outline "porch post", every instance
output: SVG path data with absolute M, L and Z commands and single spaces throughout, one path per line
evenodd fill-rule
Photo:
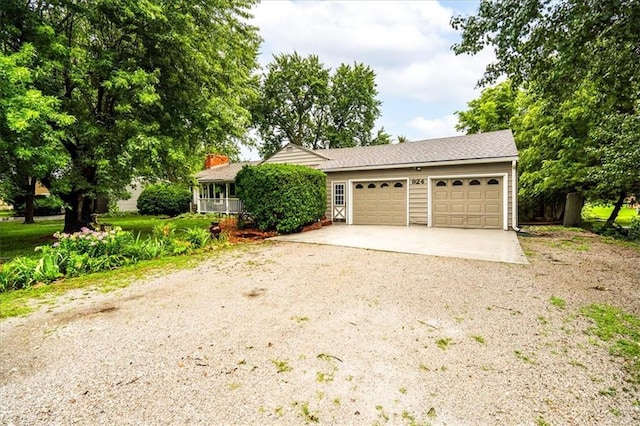
M 198 184 L 194 186 L 193 195 L 193 201 L 196 205 L 196 209 L 197 213 L 201 213 L 200 209 L 199 198 L 199 182 Z
M 225 202 L 226 214 L 228 217 L 229 213 L 229 183 L 227 182 L 225 182 Z

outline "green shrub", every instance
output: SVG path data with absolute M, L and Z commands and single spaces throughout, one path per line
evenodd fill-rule
M 160 215 L 165 214 L 172 217 L 189 211 L 189 207 L 192 196 L 191 192 L 187 187 L 176 184 L 171 184 L 162 183 L 147 186 L 140 195 L 137 201 L 137 207 L 140 213 L 144 215 Z
M 629 237 L 631 240 L 640 241 L 640 216 L 635 216 L 631 221 L 631 223 L 629 229 Z
M 55 196 L 36 195 L 34 198 L 34 216 L 43 216 L 56 215 L 61 213 L 64 207 L 64 202 L 59 197 Z M 17 200 L 14 209 L 16 215 L 21 216 L 25 214 L 26 207 L 25 204 L 24 197 Z
M 3 266 L 3 273 L 6 274 L 5 290 L 16 290 L 31 286 L 36 282 L 34 275 L 34 273 L 38 260 L 25 257 L 17 257 Z
M 152 229 L 152 235 L 155 239 L 162 240 L 169 242 L 174 238 L 176 229 L 176 225 L 172 222 L 166 222 L 162 223 L 158 222 L 159 223 L 155 223 Z
M 190 228 L 185 231 L 184 236 L 185 240 L 191 243 L 194 248 L 200 248 L 206 245 L 210 238 L 210 233 L 207 229 L 199 228 Z
M 304 225 L 319 220 L 326 212 L 326 176 L 322 172 L 305 166 L 278 164 L 263 164 L 258 166 L 246 166 L 236 175 L 236 188 L 238 196 L 244 203 L 246 210 L 250 212 L 261 230 L 270 230 L 274 229 L 280 232 L 296 232 Z

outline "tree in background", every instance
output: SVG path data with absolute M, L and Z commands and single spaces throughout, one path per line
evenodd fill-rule
M 322 64 L 317 56 L 311 55 L 305 58 L 293 52 L 293 54 L 274 55 L 274 60 L 268 66 L 262 81 L 260 99 L 254 108 L 254 121 L 263 142 L 260 152 L 264 159 L 277 151 L 286 143 L 293 143 L 310 149 L 331 148 L 369 145 L 374 143 L 372 132 L 375 121 L 380 115 L 380 101 L 376 100 L 377 92 L 375 81 L 375 73 L 369 67 L 362 64 L 340 65 L 333 74 Z
M 477 53 L 487 46 L 493 47 L 498 61 L 488 66 L 481 84 L 489 84 L 502 75 L 508 76 L 516 87 L 523 85 L 534 92 L 541 111 L 549 122 L 535 144 L 547 157 L 541 157 L 540 179 L 560 186 L 563 179 L 570 178 L 577 191 L 592 200 L 613 201 L 616 206 L 607 224 L 612 224 L 626 196 L 640 190 L 639 120 L 640 110 L 640 63 L 638 54 L 640 35 L 637 25 L 640 20 L 640 2 L 629 0 L 606 2 L 594 0 L 564 0 L 553 2 L 538 0 L 505 0 L 500 2 L 482 1 L 475 16 L 452 18 L 453 27 L 462 31 L 462 41 L 453 47 L 456 53 Z
M 18 0 L 0 0 L 0 49 L 6 56 L 20 51 L 27 42 L 35 48 L 35 60 L 29 67 L 33 77 L 33 87 L 45 96 L 56 98 L 61 113 L 74 119 L 65 126 L 51 126 L 58 133 L 54 153 L 65 160 L 64 166 L 51 169 L 43 182 L 68 205 L 65 217 L 65 232 L 71 232 L 89 224 L 93 201 L 97 195 L 120 191 L 135 177 L 153 177 L 174 180 L 186 179 L 206 149 L 233 150 L 238 139 L 243 137 L 252 117 L 245 107 L 256 95 L 256 85 L 252 73 L 255 68 L 259 38 L 256 29 L 247 23 L 254 0 L 177 0 L 170 2 L 159 0 L 140 1 L 69 0 L 29 2 Z M 28 143 L 41 144 L 36 136 Z
M 64 136 L 64 128 L 74 123 L 73 117 L 60 111 L 60 102 L 56 97 L 43 95 L 41 91 L 34 88 L 32 66 L 35 60 L 36 52 L 31 44 L 23 44 L 18 52 L 6 55 L 0 51 L 0 158 L 0 198 L 11 203 L 16 207 L 23 203 L 25 207 L 25 223 L 34 223 L 34 202 L 36 182 L 48 179 L 52 171 L 66 167 L 68 159 L 62 149 L 60 138 Z
M 468 134 L 501 130 L 510 128 L 510 120 L 514 117 L 515 109 L 515 101 L 518 91 L 512 89 L 511 81 L 505 81 L 495 86 L 485 88 L 481 93 L 480 97 L 467 103 L 468 109 L 465 111 L 456 111 L 455 113 L 458 117 L 458 122 L 455 127 L 457 131 L 464 131 Z

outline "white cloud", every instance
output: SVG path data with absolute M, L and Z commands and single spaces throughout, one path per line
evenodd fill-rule
M 267 1 L 261 3 L 255 10 L 254 22 L 261 30 L 264 40 L 264 52 L 268 54 L 266 60 L 270 61 L 271 54 L 296 51 L 302 54 L 316 54 L 330 66 L 336 66 L 342 63 L 363 62 L 374 67 L 394 67 L 409 64 L 414 58 L 435 52 L 449 46 L 448 36 L 454 33 L 449 26 L 450 11 L 435 2 L 396 2 L 384 1 L 368 2 L 364 1 L 326 2 L 305 1 L 299 2 L 283 1 L 271 2 Z
M 397 96 L 403 96 L 430 103 L 447 102 L 458 100 L 466 102 L 479 94 L 479 90 L 475 88 L 477 82 L 483 74 L 486 64 L 493 59 L 493 52 L 485 50 L 474 56 L 457 56 L 450 52 L 439 52 L 427 58 L 421 58 L 406 67 L 384 70 L 378 74 L 378 82 L 380 91 Z
M 272 54 L 297 52 L 302 55 L 316 54 L 326 66 L 336 67 L 342 63 L 362 62 L 372 67 L 376 73 L 380 100 L 384 103 L 378 124 L 384 124 L 387 131 L 421 139 L 455 134 L 455 111 L 465 109 L 468 101 L 478 97 L 480 90 L 475 88 L 477 81 L 482 77 L 486 64 L 495 59 L 492 51 L 486 50 L 474 56 L 456 56 L 450 48 L 459 38 L 459 34 L 449 26 L 451 15 L 469 12 L 474 3 L 448 3 L 454 8 L 464 8 L 455 11 L 435 1 L 262 1 L 254 11 L 254 24 L 259 27 L 263 40 L 260 61 L 263 66 L 272 61 Z
M 452 114 L 446 116 L 433 119 L 429 119 L 419 116 L 411 120 L 407 123 L 407 127 L 412 130 L 409 136 L 409 140 L 420 140 L 451 136 L 462 133 L 455 129 L 455 125 L 457 124 L 457 116 Z

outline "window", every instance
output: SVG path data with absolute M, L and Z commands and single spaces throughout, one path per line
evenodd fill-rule
M 339 184 L 334 184 L 334 206 L 344 206 L 345 202 L 345 185 L 341 183 Z
M 462 186 L 463 184 L 464 183 L 460 180 L 457 180 L 453 181 L 452 185 L 455 186 Z
M 357 189 L 363 189 L 363 185 L 362 184 L 358 184 L 354 187 Z
M 226 196 L 226 188 L 224 183 L 217 183 L 219 184 L 214 184 L 214 196 L 213 198 L 219 199 L 227 197 Z
M 441 180 L 437 182 L 436 186 L 441 187 L 446 187 L 447 185 L 445 181 Z
M 236 191 L 235 184 L 236 183 L 233 182 L 229 183 L 229 197 L 234 198 L 236 197 Z
M 376 185 L 372 183 L 371 183 L 369 184 L 368 184 L 367 188 L 371 189 L 376 188 Z
M 394 185 L 395 188 L 402 188 L 403 186 L 404 185 L 400 182 L 396 182 Z
M 208 197 L 206 198 L 214 198 L 214 190 L 215 184 L 209 184 L 208 187 Z
M 499 183 L 500 182 L 496 179 L 491 179 L 488 181 L 488 185 L 498 185 Z
M 470 185 L 480 185 L 480 181 L 476 179 L 474 179 L 470 181 Z
M 384 188 L 389 187 L 389 184 L 385 182 L 386 183 L 381 184 L 381 188 Z

